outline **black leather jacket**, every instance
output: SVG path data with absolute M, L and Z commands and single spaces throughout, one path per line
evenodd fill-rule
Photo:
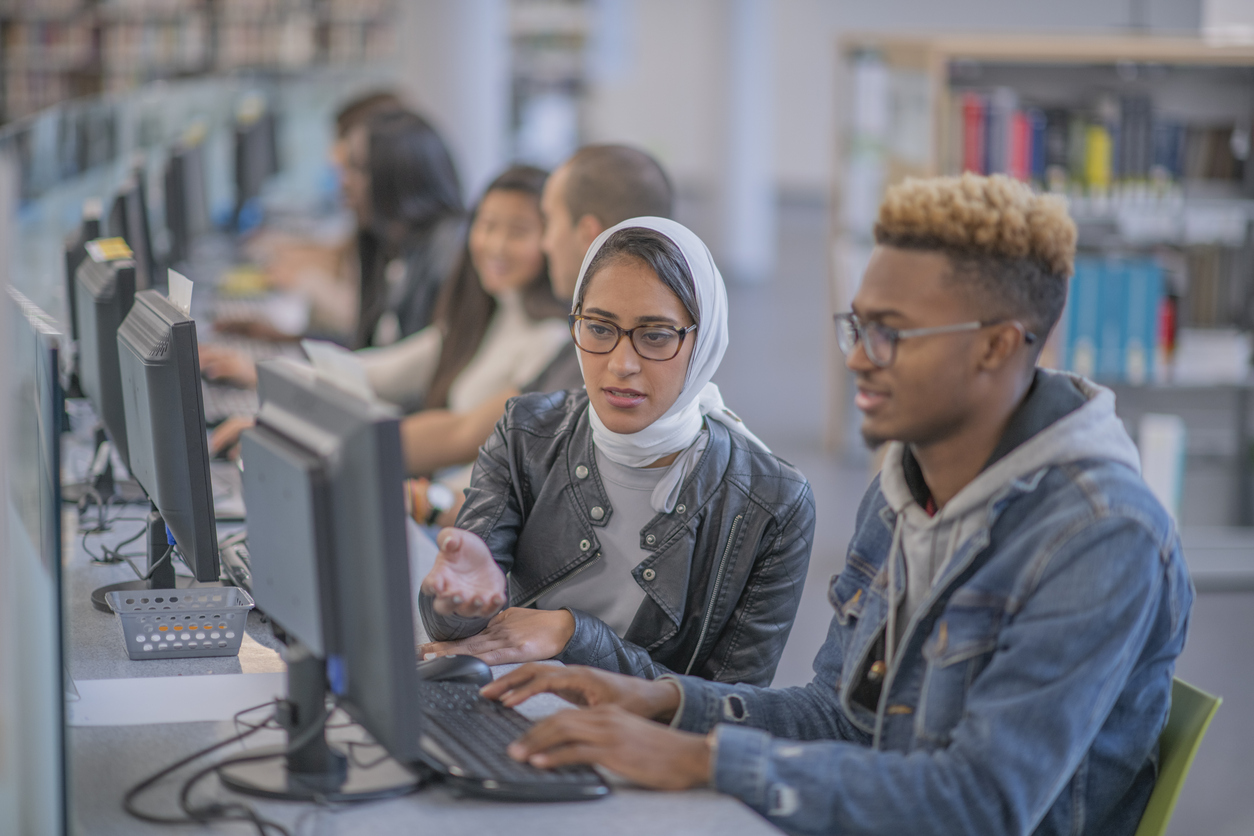
M 695 470 L 684 484 L 673 513 L 656 515 L 640 532 L 640 547 L 651 553 L 631 573 L 647 595 L 623 639 L 598 619 L 574 609 L 575 633 L 558 660 L 652 678 L 671 671 L 722 681 L 769 685 L 791 628 L 807 571 L 815 520 L 813 494 L 804 476 L 789 464 L 761 450 L 717 422 L 708 421 L 710 440 Z M 596 467 L 586 391 L 527 394 L 511 400 L 501 421 L 481 450 L 457 525 L 482 537 L 510 580 L 510 606 L 532 606 L 534 601 L 599 556 L 598 532 L 612 513 Z M 438 617 L 424 595 L 419 605 L 428 630 L 437 641 L 463 637 L 481 631 L 487 620 Z

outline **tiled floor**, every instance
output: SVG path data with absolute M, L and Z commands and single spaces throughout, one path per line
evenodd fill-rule
M 808 682 L 811 662 L 826 633 L 831 611 L 824 597 L 828 578 L 841 568 L 857 504 L 870 478 L 865 461 L 844 461 L 822 451 L 826 329 L 830 328 L 826 257 L 826 217 L 821 206 L 785 204 L 780 213 L 780 262 L 775 279 L 763 286 L 731 288 L 731 344 L 717 379 L 726 401 L 776 452 L 802 469 L 812 482 L 818 506 L 816 538 L 808 580 L 798 617 L 775 680 L 777 687 Z M 1254 594 L 1199 594 L 1193 613 L 1189 642 L 1176 670 L 1181 677 L 1224 698 L 1224 703 L 1200 751 L 1168 833 L 1231 836 L 1254 833 Z

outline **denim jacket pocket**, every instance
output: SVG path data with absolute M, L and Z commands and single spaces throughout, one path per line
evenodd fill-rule
M 973 606 L 954 605 L 952 600 L 934 627 L 922 650 L 927 665 L 920 695 L 919 708 L 915 718 L 916 733 L 920 739 L 941 747 L 949 742 L 952 732 L 964 715 L 968 692 L 975 679 L 983 670 L 995 650 L 1004 612 L 1003 607 L 983 605 Z
M 834 609 L 837 622 L 843 626 L 857 620 L 867 600 L 867 589 L 872 583 L 872 576 L 869 566 L 855 554 L 850 554 L 845 570 L 833 577 L 829 585 L 828 600 Z

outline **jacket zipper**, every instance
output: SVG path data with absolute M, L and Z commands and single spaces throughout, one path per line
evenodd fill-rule
M 738 526 L 744 515 L 737 515 L 734 519 L 724 551 L 718 569 L 694 653 L 685 671 L 685 675 L 690 674 L 699 655 L 707 633 L 719 592 Z
M 527 599 L 512 606 L 523 607 L 530 606 L 540 598 L 549 593 L 558 587 L 566 583 L 593 564 L 602 554 L 598 551 L 593 557 L 577 568 L 548 586 L 540 590 Z

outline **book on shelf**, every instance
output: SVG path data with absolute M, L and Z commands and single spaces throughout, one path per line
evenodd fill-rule
M 1164 277 L 1161 265 L 1153 257 L 1099 256 L 1077 257 L 1062 323 L 1063 361 L 1065 368 L 1098 381 L 1120 383 L 1143 384 L 1155 381 L 1156 363 L 1160 358 L 1160 311 L 1164 298 Z
M 1156 110 L 1151 95 L 1139 93 L 1116 97 L 1107 93 L 1084 105 L 1072 107 L 1026 101 L 1012 88 L 1000 86 L 989 89 L 956 89 L 951 118 L 955 126 L 947 141 L 957 144 L 958 152 L 943 156 L 950 168 L 982 174 L 1003 173 L 1052 191 L 1065 191 L 1074 186 L 1093 195 L 1107 195 L 1115 186 L 1147 184 L 1164 185 L 1189 180 L 1244 182 L 1249 147 L 1248 130 L 1235 122 L 1216 124 L 1190 124 Z

